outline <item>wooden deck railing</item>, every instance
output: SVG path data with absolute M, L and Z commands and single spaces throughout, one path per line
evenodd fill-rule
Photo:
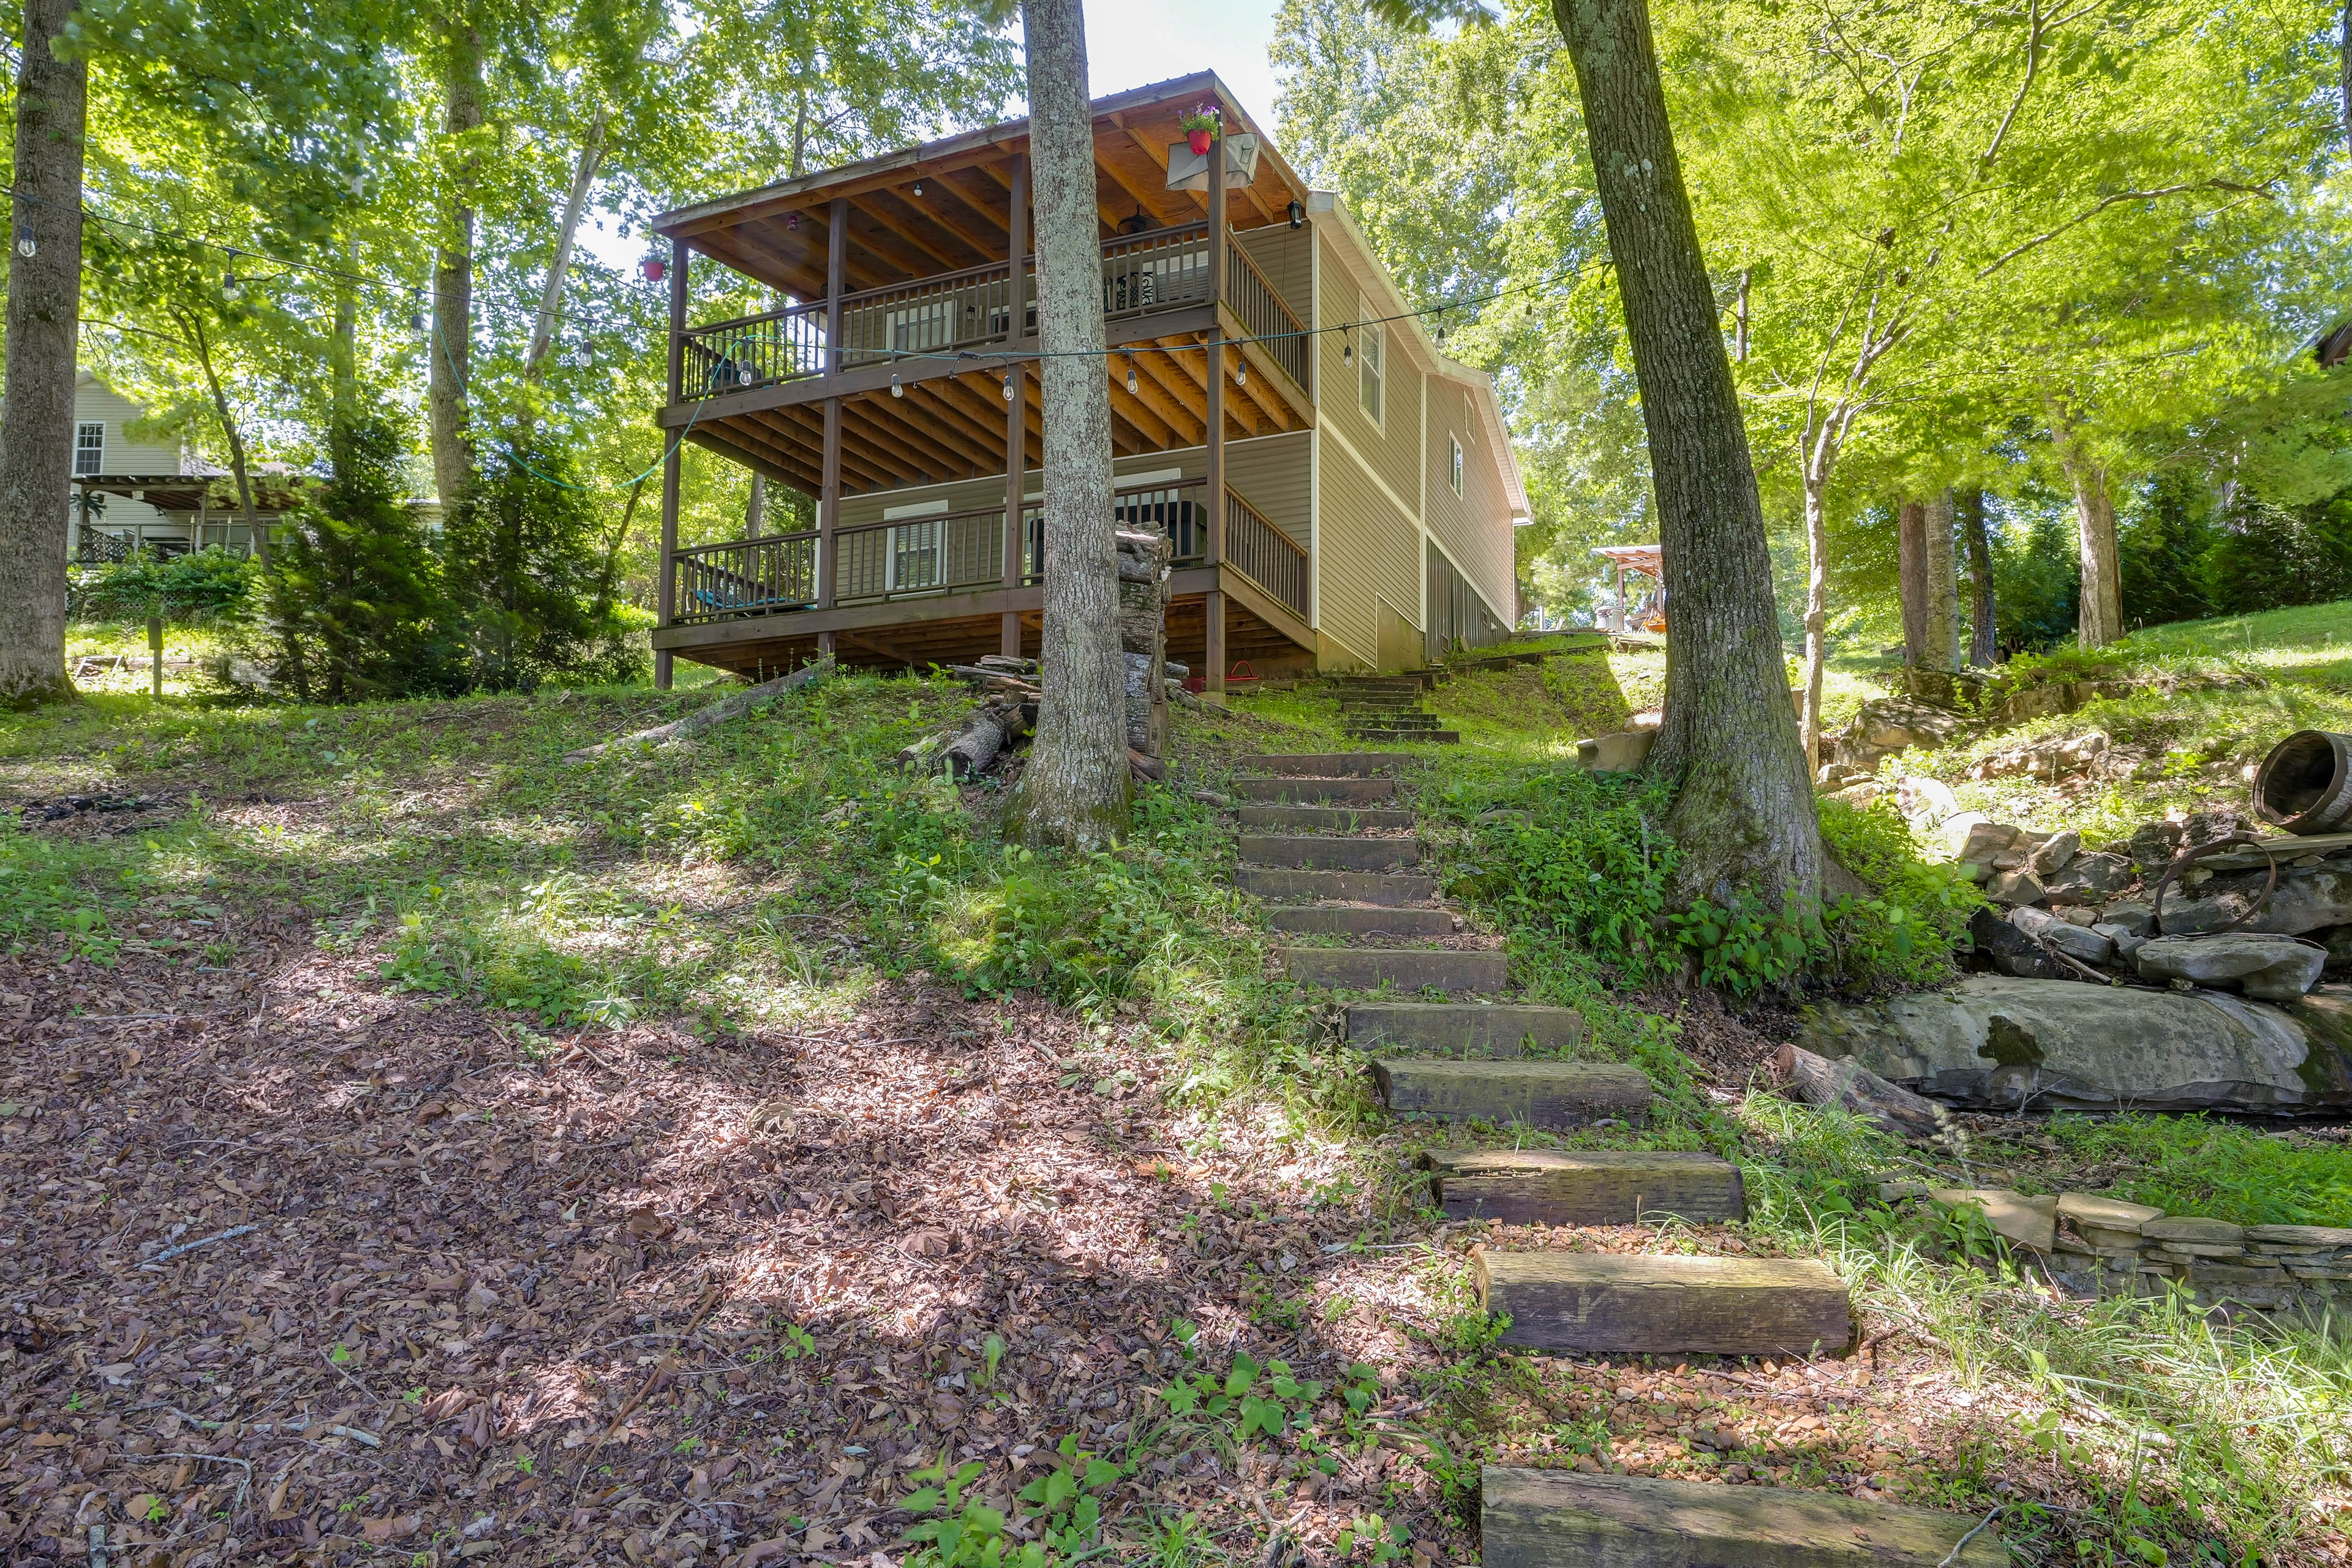
M 845 528 L 835 534 L 832 566 L 835 604 L 846 605 L 932 596 L 997 584 L 1003 580 L 1003 510 L 998 507 Z M 682 549 L 673 555 L 677 625 L 800 612 L 818 602 L 820 532 L 812 531 Z M 1308 552 L 1230 488 L 1225 498 L 1225 561 L 1303 619 L 1308 609 Z M 1209 539 L 1205 480 L 1192 479 L 1115 489 L 1112 514 L 1121 527 L 1155 529 L 1171 538 L 1178 567 L 1204 564 Z M 1021 583 L 1042 583 L 1043 512 L 1034 502 L 1023 509 Z
M 683 334 L 685 397 L 697 399 L 913 356 L 946 353 L 1010 341 L 1013 312 L 1020 310 L 1020 336 L 1035 332 L 1034 257 L 1024 262 L 1017 308 L 1011 265 L 1000 262 L 843 296 L 838 355 L 829 354 L 826 302 L 814 301 L 689 329 Z M 1101 246 L 1105 312 L 1110 319 L 1126 319 L 1201 304 L 1211 298 L 1207 225 L 1199 223 L 1114 238 Z
M 813 531 L 678 550 L 672 558 L 677 587 L 675 620 L 680 624 L 716 621 L 807 608 L 816 598 L 816 563 L 819 535 Z
M 1228 244 L 1224 300 L 1251 338 L 1281 366 L 1302 391 L 1307 391 L 1308 341 L 1302 324 L 1246 252 L 1237 244 Z
M 1227 488 L 1224 542 L 1226 563 L 1243 573 L 1304 620 L 1308 613 L 1308 552 L 1235 492 Z

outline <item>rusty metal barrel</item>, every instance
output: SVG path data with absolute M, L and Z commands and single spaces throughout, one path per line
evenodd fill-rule
M 2352 821 L 2352 736 L 2307 729 L 2290 734 L 2274 746 L 2257 770 L 2252 794 L 2255 811 L 2264 821 L 2296 836 L 2344 831 Z

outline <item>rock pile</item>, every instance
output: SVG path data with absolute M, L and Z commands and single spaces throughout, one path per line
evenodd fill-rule
M 2240 1226 L 2217 1219 L 2168 1215 L 2159 1209 L 2096 1194 L 2071 1193 L 2032 1198 L 2007 1189 L 1944 1189 L 1915 1182 L 1884 1183 L 1881 1194 L 1891 1202 L 1923 1201 L 1977 1210 L 1992 1231 L 2030 1254 L 2052 1284 L 2071 1295 L 2159 1295 L 2168 1289 L 2185 1289 L 2203 1306 L 2230 1302 L 2273 1310 L 2342 1310 L 2352 1300 L 2352 1229 L 2294 1225 Z

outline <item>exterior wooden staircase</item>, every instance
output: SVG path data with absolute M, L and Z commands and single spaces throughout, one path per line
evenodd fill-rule
M 1385 677 L 1334 677 L 1330 683 L 1339 694 L 1343 729 L 1350 738 L 1370 742 L 1433 744 L 1458 744 L 1459 731 L 1439 728 L 1439 719 L 1423 710 L 1423 695 L 1444 679 L 1442 672 L 1432 670 Z
M 1654 1094 L 1647 1076 L 1630 1065 L 1570 1059 L 1584 1026 L 1575 1011 L 1511 1000 L 1506 955 L 1470 938 L 1423 863 L 1400 753 L 1363 752 L 1244 757 L 1236 769 L 1242 831 L 1237 885 L 1265 900 L 1274 931 L 1313 940 L 1277 950 L 1291 978 L 1341 994 L 1349 1043 L 1364 1051 L 1385 1105 L 1397 1115 L 1551 1130 L 1643 1120 Z M 1741 1568 L 1853 1563 L 1924 1568 L 1999 1568 L 2008 1555 L 1994 1532 L 1966 1517 L 1813 1492 L 1486 1466 L 1482 1521 L 1486 1568 L 1566 1568 L 1597 1563 L 1633 1568 Z M 1808 1356 L 1845 1352 L 1854 1334 L 1846 1285 L 1819 1260 L 1570 1251 L 1478 1251 L 1473 1264 L 1482 1305 L 1510 1319 L 1501 1342 L 1555 1353 Z M 1669 1215 L 1704 1225 L 1743 1220 L 1745 1187 L 1738 1166 L 1707 1153 L 1503 1149 L 1445 1148 L 1422 1157 L 1435 1204 L 1454 1218 L 1559 1226 L 1623 1226 Z M 1359 698 L 1367 730 L 1417 740 L 1429 731 L 1396 730 L 1399 703 L 1383 691 Z

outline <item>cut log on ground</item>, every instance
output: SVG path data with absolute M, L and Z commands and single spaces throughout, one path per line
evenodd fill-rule
M 972 710 L 954 725 L 902 750 L 895 759 L 898 767 L 944 765 L 954 779 L 965 779 L 987 772 L 1034 723 L 1034 708 L 1015 700 L 999 700 Z
M 1783 1045 L 1773 1059 L 1773 1070 L 1796 1097 L 1809 1105 L 1841 1108 L 1897 1136 L 1922 1137 L 1936 1135 L 1940 1127 L 1940 1108 L 1931 1101 L 1882 1078 L 1850 1060 L 1832 1060 L 1792 1045 Z
M 740 690 L 677 721 L 566 753 L 565 763 L 587 762 L 619 748 L 658 744 L 688 737 L 742 716 L 762 700 L 812 686 L 829 676 L 835 667 L 830 658 L 823 658 L 791 674 Z

